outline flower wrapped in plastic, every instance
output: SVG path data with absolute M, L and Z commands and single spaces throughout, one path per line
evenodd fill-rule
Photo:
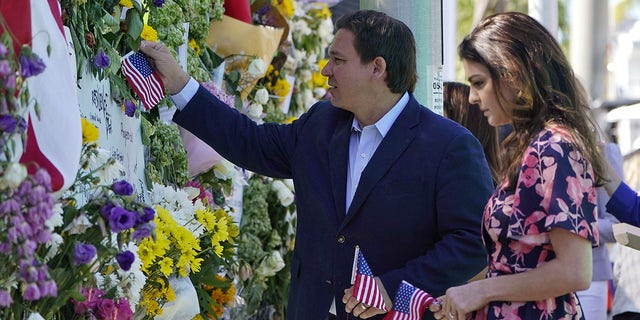
M 142 270 L 147 277 L 139 310 L 144 312 L 144 317 L 163 316 L 163 306 L 167 303 L 177 298 L 169 280 L 173 277 L 189 277 L 200 295 L 204 293 L 200 289 L 203 284 L 212 285 L 217 274 L 232 262 L 234 254 L 233 241 L 238 235 L 238 229 L 228 211 L 223 208 L 215 209 L 205 204 L 209 201 L 208 197 L 201 198 L 201 189 L 193 187 L 177 188 L 157 184 L 153 184 L 150 201 L 154 203 L 158 214 L 155 219 L 156 227 L 156 238 L 143 240 L 139 250 L 142 263 Z M 203 314 L 212 309 L 201 305 Z

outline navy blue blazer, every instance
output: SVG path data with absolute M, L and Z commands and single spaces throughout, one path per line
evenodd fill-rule
M 353 114 L 333 106 L 328 101 L 318 102 L 292 124 L 257 124 L 233 108 L 226 106 L 202 87 L 181 112 L 175 113 L 173 120 L 211 146 L 224 157 L 239 166 L 260 174 L 277 178 L 292 178 L 295 186 L 297 213 L 296 241 L 291 264 L 291 282 L 287 310 L 287 320 L 325 320 L 333 298 L 337 303 L 338 319 L 347 319 L 342 298 L 350 284 L 355 245 L 359 245 L 374 275 L 380 277 L 392 300 L 401 281 L 406 280 L 436 297 L 443 294 L 448 287 L 464 283 L 487 265 L 486 254 L 480 234 L 483 209 L 493 188 L 492 181 L 482 148 L 476 138 L 463 127 L 421 106 L 413 96 L 375 152 L 363 172 L 349 211 L 345 212 L 348 151 Z M 433 317 L 429 311 L 424 319 Z

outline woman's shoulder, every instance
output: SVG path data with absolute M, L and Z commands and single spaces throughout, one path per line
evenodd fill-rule
M 547 125 L 537 134 L 533 142 L 534 144 L 542 142 L 549 143 L 570 144 L 574 144 L 574 139 L 571 133 L 571 129 L 558 125 Z

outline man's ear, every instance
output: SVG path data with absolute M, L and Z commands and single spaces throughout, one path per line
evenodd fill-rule
M 373 59 L 372 63 L 373 67 L 373 75 L 377 77 L 384 77 L 386 72 L 386 61 L 383 57 L 379 56 L 378 56 Z

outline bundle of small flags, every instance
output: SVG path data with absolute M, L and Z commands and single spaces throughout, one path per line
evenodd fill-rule
M 159 76 L 152 68 L 143 52 L 140 51 L 136 52 L 130 52 L 123 57 L 122 66 L 125 77 L 130 85 L 134 90 L 147 110 L 149 110 L 155 106 L 164 98 L 165 94 L 164 86 Z
M 386 314 L 384 320 L 421 320 L 423 315 L 426 310 L 432 303 L 436 303 L 437 300 L 427 293 L 405 281 L 403 281 L 400 286 L 396 295 L 394 303 L 390 312 Z

